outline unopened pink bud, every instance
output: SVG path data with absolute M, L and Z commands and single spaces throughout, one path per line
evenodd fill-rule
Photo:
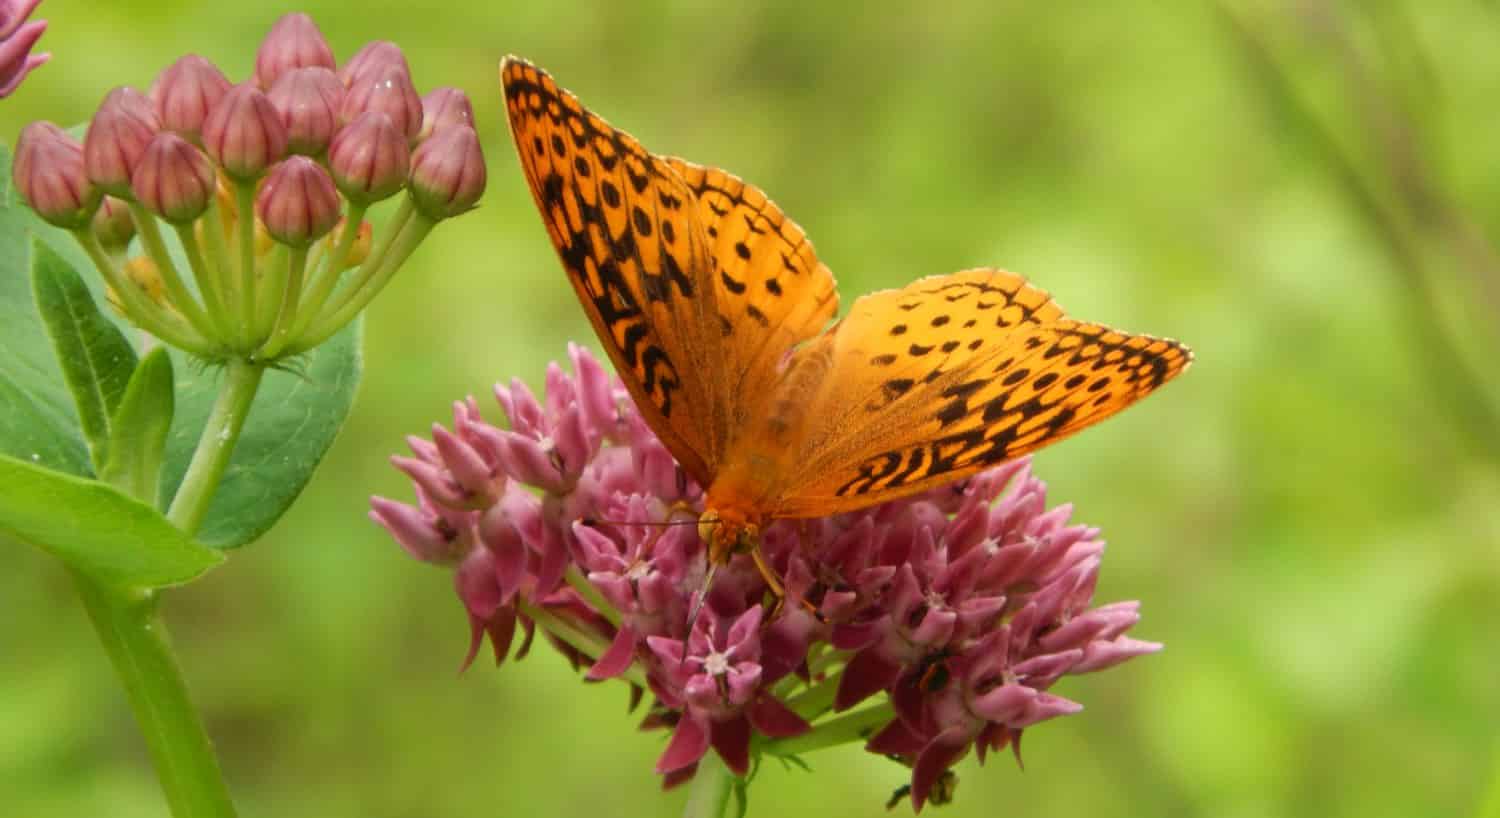
M 451 87 L 439 87 L 422 96 L 423 114 L 423 121 L 420 138 L 425 139 L 438 129 L 452 125 L 460 125 L 474 127 L 474 116 L 470 100 L 461 90 Z
M 216 192 L 217 176 L 211 162 L 200 150 L 175 133 L 164 131 L 157 134 L 149 145 L 136 170 L 132 186 L 135 197 L 146 209 L 174 224 L 185 224 L 194 220 L 206 210 Z
M 387 63 L 363 73 L 349 88 L 343 99 L 340 114 L 341 121 L 347 124 L 366 111 L 375 111 L 386 114 L 397 129 L 410 141 L 415 141 L 422 127 L 422 102 L 413 85 L 409 72 L 402 65 Z
M 83 148 L 85 167 L 89 179 L 107 193 L 129 199 L 131 177 L 148 144 L 161 126 L 151 102 L 135 88 L 119 87 L 109 92 L 92 119 L 85 137 Z
M 344 65 L 338 72 L 339 79 L 347 87 L 351 85 L 365 73 L 392 63 L 409 72 L 409 67 L 400 48 L 393 42 L 381 40 L 369 42 L 359 49 Z
M 328 68 L 317 66 L 299 68 L 283 73 L 270 90 L 267 96 L 280 115 L 288 133 L 288 149 L 289 153 L 319 156 L 326 150 L 338 126 L 338 113 L 344 90 L 336 75 Z
M 163 128 L 177 132 L 192 142 L 200 142 L 203 123 L 214 106 L 232 88 L 231 84 L 220 69 L 207 59 L 194 53 L 182 57 L 162 72 L 149 91 Z
M 286 130 L 280 115 L 263 92 L 248 83 L 235 86 L 213 107 L 203 125 L 202 136 L 205 148 L 230 177 L 242 181 L 255 179 L 285 155 L 288 141 Z
M 28 124 L 20 133 L 13 162 L 12 175 L 17 188 L 28 205 L 44 220 L 59 227 L 76 228 L 87 224 L 100 200 L 100 192 L 90 181 L 85 173 L 83 147 L 53 123 L 39 121 Z
M 275 166 L 264 183 L 257 198 L 256 211 L 271 236 L 279 242 L 296 247 L 305 247 L 329 232 L 339 220 L 341 201 L 332 180 L 324 169 L 314 161 L 304 156 L 293 156 Z
M 486 187 L 486 169 L 478 137 L 473 128 L 454 126 L 437 131 L 413 152 L 410 188 L 414 203 L 423 214 L 435 220 L 458 215 L 474 207 Z
M 262 89 L 270 89 L 284 73 L 299 68 L 316 66 L 333 70 L 336 65 L 332 51 L 326 40 L 310 16 L 304 13 L 288 13 L 274 23 L 257 52 L 255 72 L 256 81 Z
M 338 189 L 353 202 L 366 205 L 385 199 L 404 187 L 410 168 L 410 154 L 405 137 L 384 113 L 369 111 L 361 114 L 337 133 L 329 150 L 328 163 Z
M 91 226 L 92 231 L 105 250 L 122 251 L 126 249 L 136 233 L 136 226 L 125 201 L 112 196 L 104 196 L 92 219 Z

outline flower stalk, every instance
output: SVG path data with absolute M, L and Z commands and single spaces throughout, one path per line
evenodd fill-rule
M 711 755 L 701 762 L 694 777 L 683 814 L 685 818 L 718 818 L 727 814 L 727 810 L 736 780 L 734 773 L 716 756 Z
M 159 608 L 159 595 L 150 591 L 117 589 L 106 586 L 78 572 L 73 572 L 73 581 L 98 636 L 118 674 L 150 754 L 172 815 L 178 818 L 233 818 L 236 814 L 206 730 L 191 702 Z
M 206 514 L 214 492 L 221 481 L 265 372 L 265 364 L 232 358 L 225 368 L 225 382 L 212 409 L 188 468 L 167 513 L 168 520 L 186 532 L 196 532 Z

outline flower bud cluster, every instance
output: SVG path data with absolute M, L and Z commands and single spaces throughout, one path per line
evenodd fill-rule
M 528 644 L 536 627 L 592 680 L 621 677 L 654 698 L 644 726 L 673 730 L 656 768 L 669 786 L 689 778 L 710 749 L 740 776 L 750 770 L 754 753 L 856 740 L 911 767 L 909 791 L 916 809 L 951 790 L 951 766 L 971 750 L 979 755 L 1018 745 L 1023 729 L 1081 708 L 1050 690 L 1063 676 L 1097 671 L 1161 648 L 1126 636 L 1139 617 L 1135 602 L 1092 605 L 1104 545 L 1096 529 L 1070 523 L 1071 506 L 1047 507 L 1046 488 L 1024 458 L 919 496 L 827 518 L 776 522 L 763 531 L 759 548 L 785 585 L 785 599 L 777 599 L 747 553 L 718 568 L 705 592 L 705 548 L 695 525 L 704 495 L 645 424 L 622 385 L 582 348 L 572 347 L 573 376 L 552 364 L 540 400 L 519 381 L 494 389 L 509 428 L 486 423 L 475 399 L 455 403 L 452 430 L 434 424 L 431 438 L 408 438 L 413 455 L 392 460 L 414 483 L 416 504 L 373 497 L 371 517 L 418 560 L 453 566 L 457 593 L 469 615 L 471 661 L 486 636 L 502 662 L 520 631 Z
M 425 101 L 417 92 L 406 59 L 397 46 L 385 41 L 368 44 L 341 67 L 311 17 L 294 13 L 277 20 L 257 52 L 252 79 L 237 84 L 205 57 L 189 53 L 165 68 L 147 92 L 124 86 L 107 93 L 80 142 L 49 122 L 32 123 L 21 132 L 12 172 L 23 199 L 47 222 L 72 231 L 93 258 L 127 319 L 168 342 L 208 359 L 242 358 L 269 362 L 310 349 L 348 323 L 386 283 L 436 223 L 474 208 L 487 182 L 469 100 L 453 88 L 437 88 Z M 370 207 L 406 191 L 378 241 L 364 218 Z M 159 273 L 161 288 L 136 287 L 127 271 L 133 250 Z M 163 227 L 176 229 L 191 270 L 181 271 L 162 241 Z

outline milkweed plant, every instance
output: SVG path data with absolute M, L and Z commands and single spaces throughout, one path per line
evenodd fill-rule
M 399 46 L 373 41 L 341 63 L 308 15 L 284 15 L 260 43 L 252 75 L 235 82 L 207 58 L 189 53 L 164 68 L 147 89 L 110 89 L 86 125 L 26 124 L 5 160 L 11 176 L 0 192 L 0 333 L 18 365 L 0 373 L 0 532 L 62 561 L 128 696 L 173 816 L 217 818 L 236 814 L 202 722 L 191 703 L 158 606 L 165 590 L 197 579 L 266 530 L 296 498 L 349 412 L 360 371 L 361 313 L 439 223 L 474 208 L 487 178 L 469 99 L 452 87 L 419 93 Z M 763 533 L 763 553 L 786 587 L 778 597 L 746 554 L 738 556 L 705 585 L 705 550 L 694 524 L 703 496 L 636 412 L 624 387 L 582 348 L 569 348 L 571 373 L 552 365 L 540 398 L 519 381 L 493 389 L 498 414 L 471 397 L 454 403 L 451 428 L 438 424 L 392 461 L 413 483 L 411 502 L 373 497 L 369 516 L 415 559 L 449 568 L 468 631 L 467 666 L 487 643 L 496 663 L 525 655 L 538 633 L 588 680 L 626 684 L 643 726 L 663 736 L 655 769 L 664 787 L 689 785 L 688 816 L 719 815 L 746 803 L 747 786 L 765 758 L 794 763 L 817 749 L 854 742 L 907 768 L 890 800 L 919 809 L 954 797 L 956 761 L 1005 749 L 1020 758 L 1023 732 L 1082 707 L 1050 689 L 1066 676 L 1102 670 L 1161 647 L 1126 635 L 1139 618 L 1137 603 L 1093 604 L 1103 545 L 1098 530 L 1072 522 L 1069 505 L 1048 507 L 1045 486 L 1024 458 L 914 498 L 818 520 L 778 522 Z M 49 56 L 33 52 L 47 24 L 29 19 L 41 0 L 0 0 L 0 98 L 14 93 Z

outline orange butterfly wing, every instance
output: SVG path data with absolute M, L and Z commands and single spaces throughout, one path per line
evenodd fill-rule
M 778 361 L 791 346 L 817 334 L 838 308 L 833 278 L 799 228 L 757 189 L 724 172 L 650 154 L 633 138 L 586 109 L 543 70 L 511 56 L 501 63 L 501 76 L 508 117 L 526 178 L 563 265 L 597 334 L 648 423 L 688 472 L 703 485 L 711 483 L 734 431 L 745 423 L 744 395 L 770 390 Z
M 775 462 L 776 479 L 720 485 L 720 492 L 780 517 L 818 516 L 872 505 L 930 489 L 1056 442 L 1129 406 L 1180 373 L 1190 363 L 1190 351 L 1175 341 L 1128 334 L 1067 318 L 1047 294 L 1013 273 L 984 269 L 922 279 L 902 289 L 875 293 L 856 300 L 849 314 L 834 330 L 797 352 L 778 400 L 783 411 L 796 412 L 796 428 L 790 434 L 772 418 L 750 445 L 731 453 L 731 462 Z M 743 473 L 730 464 L 727 474 Z M 789 382 L 801 374 L 805 383 Z
M 818 334 L 838 308 L 834 280 L 800 229 L 758 189 L 723 171 L 653 154 L 588 110 L 541 69 L 511 57 L 500 67 L 509 120 L 528 183 L 567 273 L 601 341 L 648 422 L 686 470 L 708 489 L 710 506 L 751 519 L 817 516 L 851 510 L 921 492 L 1053 443 L 1127 407 L 1186 369 L 1192 354 L 1176 341 L 1126 333 L 1068 318 L 1047 294 L 1014 273 L 978 268 L 864 296 L 833 329 Z

